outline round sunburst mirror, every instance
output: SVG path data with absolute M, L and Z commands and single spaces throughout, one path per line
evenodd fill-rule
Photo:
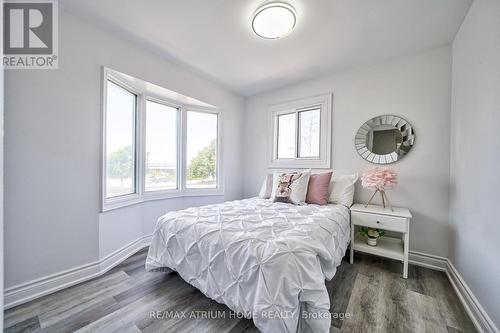
M 364 123 L 359 129 L 355 137 L 355 147 L 360 156 L 369 162 L 376 164 L 390 164 L 398 161 L 408 154 L 415 142 L 415 133 L 411 124 L 401 117 L 392 115 L 382 115 L 373 118 Z

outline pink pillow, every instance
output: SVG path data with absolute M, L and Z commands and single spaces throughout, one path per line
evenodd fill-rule
M 309 181 L 308 189 L 306 197 L 306 203 L 312 204 L 325 205 L 328 203 L 329 195 L 328 191 L 333 172 L 326 172 L 328 173 L 316 174 L 311 174 Z

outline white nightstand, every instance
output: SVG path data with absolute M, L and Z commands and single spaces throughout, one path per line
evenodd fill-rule
M 389 208 L 383 208 L 382 206 L 370 205 L 365 208 L 365 204 L 354 204 L 351 208 L 351 235 L 350 262 L 352 265 L 354 258 L 354 250 L 368 253 L 402 261 L 403 261 L 403 278 L 407 278 L 408 274 L 409 229 L 412 216 L 408 209 L 394 207 L 393 211 Z M 356 230 L 356 226 L 362 226 L 386 230 L 401 233 L 402 235 L 401 239 L 392 237 L 384 236 L 378 239 L 377 246 L 371 246 L 366 243 L 366 239 L 359 235 Z

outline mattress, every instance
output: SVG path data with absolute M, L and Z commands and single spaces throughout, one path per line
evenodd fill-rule
M 233 201 L 167 213 L 158 219 L 146 261 L 146 269 L 150 271 L 177 271 L 182 278 L 209 297 L 228 306 L 232 310 L 253 320 L 257 328 L 263 332 L 328 332 L 330 328 L 330 303 L 324 280 L 332 278 L 345 253 L 349 240 L 349 209 L 341 205 L 306 205 L 300 206 L 284 203 L 274 203 L 266 199 L 252 198 L 243 200 Z

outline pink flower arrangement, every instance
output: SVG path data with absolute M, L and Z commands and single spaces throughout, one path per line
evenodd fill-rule
M 378 167 L 373 169 L 365 171 L 362 176 L 361 179 L 362 186 L 365 188 L 375 189 L 382 192 L 389 189 L 394 188 L 398 183 L 397 174 L 394 169 L 390 168 L 380 168 Z

